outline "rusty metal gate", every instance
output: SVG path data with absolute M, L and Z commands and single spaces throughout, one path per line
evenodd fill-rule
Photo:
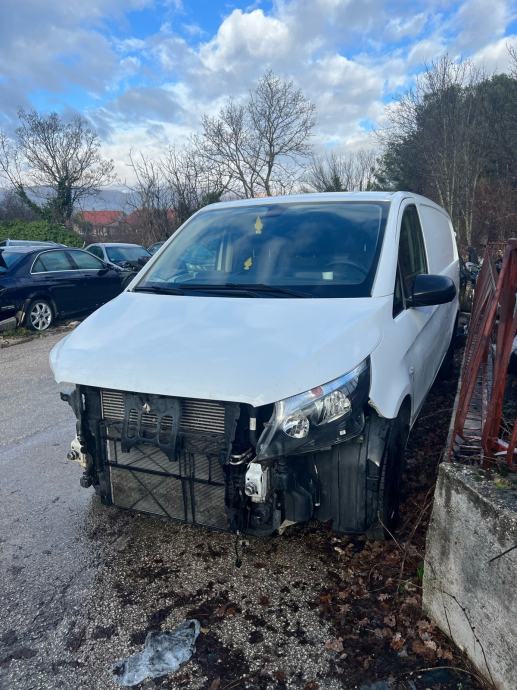
M 461 374 L 448 457 L 464 461 L 475 456 L 482 458 L 483 465 L 487 467 L 504 458 L 509 469 L 517 470 L 515 452 L 517 441 L 517 424 L 515 418 L 509 421 L 503 417 L 503 408 L 508 368 L 517 326 L 516 300 L 517 280 L 517 239 L 512 239 L 507 243 L 499 273 L 496 267 L 496 255 L 493 247 L 488 247 L 477 279 L 473 306 Z

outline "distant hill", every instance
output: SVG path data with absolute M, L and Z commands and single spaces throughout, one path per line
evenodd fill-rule
M 130 213 L 132 209 L 129 204 L 130 194 L 122 191 L 112 189 L 114 190 L 104 190 L 97 195 L 93 195 L 89 197 L 84 198 L 81 203 L 82 210 L 104 210 L 106 209 L 124 211 L 122 212 Z
M 81 200 L 81 210 L 103 210 L 107 209 L 121 211 L 130 213 L 132 209 L 129 203 L 130 193 L 115 189 L 105 189 L 97 195 L 91 195 Z M 41 200 L 49 191 L 42 187 L 29 192 L 29 196 L 37 202 Z M 8 190 L 0 189 L 0 201 Z

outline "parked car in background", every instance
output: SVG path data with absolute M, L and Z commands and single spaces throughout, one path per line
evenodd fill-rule
M 153 255 L 162 247 L 165 242 L 163 241 L 159 241 L 161 242 L 156 242 L 149 246 L 147 249 L 150 254 Z
M 442 365 L 451 361 L 458 313 L 459 258 L 450 217 L 442 208 L 426 198 L 405 191 L 313 194 L 224 202 L 205 207 L 184 224 L 119 297 L 93 314 L 51 351 L 51 366 L 64 398 L 70 402 L 79 422 L 71 453 L 83 466 L 82 486 L 94 486 L 104 502 L 218 529 L 265 534 L 311 519 L 331 521 L 334 531 L 380 535 L 397 524 L 405 448 L 409 432 Z
M 151 255 L 147 249 L 140 245 L 127 243 L 95 243 L 87 246 L 86 250 L 112 266 L 123 270 L 138 271 L 149 259 Z
M 94 310 L 120 293 L 126 283 L 125 275 L 84 250 L 71 248 L 11 247 L 0 248 L 0 321 L 15 318 L 17 323 L 36 331 L 44 331 L 58 318 L 83 314 Z
M 35 246 L 62 247 L 67 246 L 62 244 L 50 241 L 27 240 L 23 240 L 9 239 L 10 238 L 0 241 L 0 247 L 12 247 Z

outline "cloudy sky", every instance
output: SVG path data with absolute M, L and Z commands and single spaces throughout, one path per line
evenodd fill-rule
M 367 144 L 373 128 L 381 122 L 386 107 L 408 88 L 424 64 L 447 52 L 454 57 L 469 57 L 494 72 L 508 69 L 507 44 L 517 45 L 517 3 L 510 0 L 411 0 L 257 0 L 250 3 L 216 0 L 0 0 L 0 128 L 12 129 L 18 106 L 65 113 L 79 111 L 92 119 L 102 137 L 106 153 L 115 159 L 121 180 L 127 175 L 128 150 L 158 154 L 169 143 L 181 144 L 196 127 L 202 112 L 216 112 L 225 96 L 242 96 L 269 66 L 281 76 L 293 78 L 318 107 L 317 146 L 355 149 Z

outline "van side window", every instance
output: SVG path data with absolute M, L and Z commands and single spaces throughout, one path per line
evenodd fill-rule
M 414 279 L 418 274 L 427 274 L 427 263 L 422 231 L 416 207 L 411 205 L 406 207 L 402 216 L 399 247 L 398 263 L 401 275 L 403 291 L 406 298 L 410 296 Z

